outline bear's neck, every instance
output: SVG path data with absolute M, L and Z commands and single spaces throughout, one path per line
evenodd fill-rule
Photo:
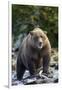
M 30 46 L 30 49 L 32 50 L 29 50 L 33 53 L 37 53 L 38 54 L 42 51 L 36 48 L 37 47 Z

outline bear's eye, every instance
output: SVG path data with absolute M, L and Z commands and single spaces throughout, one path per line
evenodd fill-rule
M 43 36 L 39 36 L 42 38 L 43 38 Z

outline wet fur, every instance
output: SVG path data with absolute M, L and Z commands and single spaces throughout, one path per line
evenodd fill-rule
M 42 32 L 40 33 L 44 35 L 42 36 L 45 36 L 45 41 L 43 41 L 44 46 L 43 47 L 43 48 L 39 50 L 33 46 L 32 45 L 32 40 L 31 42 L 32 38 L 31 40 L 31 34 L 28 34 L 26 38 L 24 38 L 24 39 L 21 46 L 19 50 L 19 52 L 17 60 L 17 79 L 20 80 L 23 78 L 24 73 L 26 69 L 28 69 L 30 73 L 30 75 L 36 75 L 38 67 L 39 68 L 40 67 L 41 59 L 43 59 L 43 73 L 48 73 L 49 63 L 50 61 L 51 47 L 50 43 L 47 37 L 43 32 L 42 29 L 40 32 L 40 29 L 38 28 L 34 28 L 36 29 L 32 31 L 38 32 L 35 34 L 33 35 L 37 35 L 36 34 L 41 35 L 38 33 Z M 35 31 L 36 30 L 38 29 L 38 31 Z

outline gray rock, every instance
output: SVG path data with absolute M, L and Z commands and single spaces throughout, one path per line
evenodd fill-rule
M 54 80 L 54 83 L 58 83 L 58 78 Z
M 17 80 L 16 72 L 16 68 L 15 65 L 16 67 L 16 62 L 17 56 L 14 52 L 13 55 L 15 54 L 16 55 L 16 59 L 14 56 L 12 59 L 12 68 L 13 66 L 12 73 L 12 85 L 27 85 L 36 84 L 49 83 L 57 83 L 58 81 L 58 62 L 57 58 L 58 60 L 57 53 L 58 52 L 54 51 L 52 57 L 51 55 L 50 69 L 50 73 L 47 75 L 43 74 L 42 71 L 42 69 L 40 69 L 41 71 L 38 73 L 40 74 L 32 77 L 32 75 L 31 77 L 29 72 L 27 69 L 25 72 L 22 80 L 20 81 Z
M 34 78 L 28 78 L 23 80 L 23 84 L 25 85 L 32 84 L 36 84 L 36 77 L 32 77 Z
M 58 70 L 58 64 L 56 64 L 55 67 L 56 70 Z

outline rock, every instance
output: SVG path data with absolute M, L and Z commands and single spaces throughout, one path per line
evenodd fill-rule
M 32 77 L 34 78 L 28 78 L 23 80 L 23 84 L 25 85 L 32 84 L 36 84 L 36 77 Z
M 28 77 L 22 80 L 22 81 L 24 85 L 35 84 L 48 83 L 52 82 L 52 79 L 51 79 L 46 76 L 42 74 L 40 78 L 40 76 Z
M 12 82 L 12 85 L 23 85 L 23 82 L 21 81 L 17 81 L 19 80 Z
M 55 67 L 56 70 L 58 70 L 58 64 L 56 64 Z
M 28 70 L 25 71 L 24 75 L 22 80 L 20 81 L 17 80 L 16 71 L 16 66 L 17 54 L 14 53 L 14 49 L 13 51 L 12 64 L 12 85 L 27 85 L 36 84 L 49 83 L 57 83 L 58 81 L 58 57 L 57 50 L 56 52 L 53 48 L 53 52 L 51 53 L 53 53 L 51 57 L 50 68 L 49 67 L 50 71 L 49 69 L 50 73 L 47 75 L 42 73 L 43 69 L 41 67 L 39 74 L 35 76 L 30 76 L 30 74 Z M 16 57 L 15 58 L 15 56 L 16 56 Z
M 58 83 L 58 78 L 54 80 L 54 83 Z
M 28 74 L 28 76 L 26 75 L 30 72 L 26 71 L 25 73 L 26 77 L 25 75 L 24 78 L 20 81 L 17 80 L 16 73 L 14 71 L 13 74 L 12 79 L 13 77 L 12 81 L 12 85 L 23 85 L 21 84 L 26 85 L 36 84 L 49 83 L 53 83 L 51 82 L 56 83 L 58 82 L 58 75 L 57 70 L 54 70 L 54 72 L 48 75 L 51 75 L 49 76 L 45 76 L 42 72 L 41 76 L 37 75 L 38 76 L 29 76 Z
M 55 51 L 52 47 L 51 54 L 52 55 L 54 55 Z
M 56 61 L 52 58 L 51 57 L 50 66 L 51 67 L 55 67 L 57 63 L 58 65 L 58 62 Z
M 50 67 L 55 67 L 55 65 L 57 64 L 54 63 L 50 64 Z
M 12 71 L 12 82 L 17 81 L 17 79 L 16 72 L 14 71 Z
M 30 84 L 34 85 L 32 84 L 38 84 L 34 81 L 29 83 L 24 83 L 24 85 L 32 85 Z
M 58 55 L 57 55 L 53 57 L 54 61 L 58 61 Z
M 54 84 L 56 82 L 58 82 L 58 72 L 59 71 L 55 70 L 53 72 L 53 78 L 54 82 L 53 80 Z
M 53 78 L 53 73 L 52 73 L 48 75 L 48 78 Z
M 58 49 L 56 48 L 52 48 L 51 53 L 51 55 L 55 55 L 58 51 Z

